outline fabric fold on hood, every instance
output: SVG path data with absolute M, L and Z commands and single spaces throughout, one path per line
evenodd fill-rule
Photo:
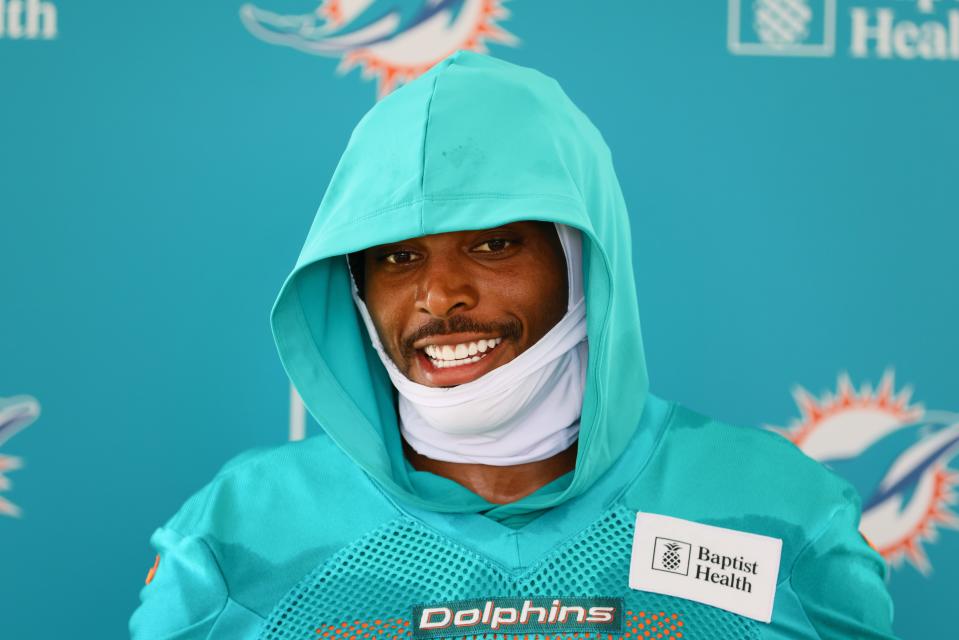
M 443 59 L 423 75 L 381 100 L 358 122 L 326 190 L 298 260 L 283 285 L 272 310 L 271 323 L 281 362 L 309 411 L 326 434 L 381 487 L 399 501 L 437 512 L 483 513 L 497 519 L 524 518 L 584 493 L 611 466 L 638 428 L 648 389 L 632 266 L 628 215 L 609 151 L 601 135 L 553 79 L 537 71 L 482 54 L 460 50 Z M 589 350 L 575 471 L 510 505 L 494 505 L 451 480 L 413 471 L 402 452 L 393 386 L 352 300 L 352 284 L 344 255 L 380 244 L 431 234 L 493 227 L 523 220 L 551 221 L 581 232 Z

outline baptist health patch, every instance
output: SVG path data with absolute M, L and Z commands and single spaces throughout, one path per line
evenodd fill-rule
M 719 608 L 767 623 L 771 620 L 782 547 L 781 539 L 736 530 L 707 525 L 663 515 L 637 512 L 628 586 L 635 589 L 683 598 Z

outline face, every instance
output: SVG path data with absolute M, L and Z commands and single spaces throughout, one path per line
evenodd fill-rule
M 430 387 L 449 387 L 469 382 L 512 360 L 535 343 L 565 315 L 568 295 L 565 258 L 553 223 L 523 221 L 485 230 L 443 233 L 372 247 L 364 252 L 364 298 L 382 344 L 394 363 L 410 380 Z

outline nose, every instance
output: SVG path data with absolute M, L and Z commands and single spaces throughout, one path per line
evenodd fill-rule
M 477 305 L 479 297 L 478 291 L 469 273 L 468 265 L 463 262 L 469 259 L 461 255 L 430 255 L 420 273 L 420 281 L 417 288 L 416 306 L 417 310 L 438 319 L 445 319 L 457 313 L 471 310 Z

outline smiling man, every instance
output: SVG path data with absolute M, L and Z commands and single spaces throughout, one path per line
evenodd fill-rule
M 451 478 L 494 504 L 513 502 L 574 468 L 587 351 L 580 233 L 571 227 L 544 222 L 520 221 L 489 229 L 443 233 L 377 246 L 349 257 L 355 284 L 354 296 L 372 341 L 400 396 L 398 405 L 405 455 L 414 468 Z
M 449 387 L 469 382 L 516 357 L 534 344 L 557 323 L 566 310 L 567 273 L 564 255 L 554 225 L 540 222 L 518 222 L 493 229 L 447 233 L 411 239 L 404 242 L 378 246 L 364 252 L 363 264 L 353 263 L 362 270 L 365 298 L 374 310 L 373 324 L 392 362 L 413 382 L 434 387 Z
M 597 130 L 550 77 L 488 56 L 459 50 L 377 104 L 357 125 L 329 185 L 303 248 L 272 309 L 272 328 L 282 363 L 320 430 L 304 441 L 245 453 L 229 463 L 152 536 L 158 555 L 130 624 L 134 638 L 420 639 L 496 637 L 565 638 L 879 639 L 891 639 L 892 604 L 884 584 L 886 564 L 857 531 L 861 506 L 854 488 L 774 433 L 717 422 L 649 393 L 634 284 L 629 219 L 608 148 Z

